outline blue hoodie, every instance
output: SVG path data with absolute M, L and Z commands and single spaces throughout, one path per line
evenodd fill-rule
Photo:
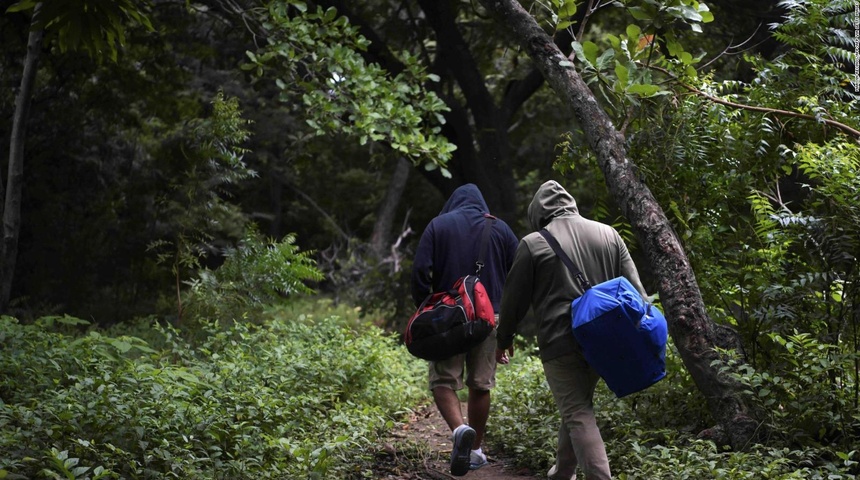
M 479 189 L 473 184 L 466 184 L 456 189 L 443 207 L 440 215 L 431 220 L 421 237 L 413 264 L 412 281 L 412 294 L 415 304 L 419 305 L 428 294 L 449 289 L 459 277 L 475 273 L 485 219 L 489 210 Z M 500 219 L 495 220 L 485 255 L 485 265 L 481 271 L 480 278 L 486 289 L 495 311 L 499 311 L 502 292 L 507 273 L 513 262 L 518 240 L 508 225 Z

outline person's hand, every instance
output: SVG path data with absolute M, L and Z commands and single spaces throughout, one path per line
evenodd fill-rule
M 496 348 L 496 357 L 497 363 L 503 364 L 507 364 L 510 362 L 510 358 L 514 356 L 514 348 L 512 344 L 507 350 Z

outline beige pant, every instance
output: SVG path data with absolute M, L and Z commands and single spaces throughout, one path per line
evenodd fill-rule
M 604 444 L 597 425 L 593 409 L 593 395 L 599 376 L 586 362 L 581 353 L 574 353 L 550 360 L 543 364 L 544 372 L 562 419 L 558 434 L 558 443 L 555 478 L 560 479 L 569 479 L 575 472 L 578 464 L 588 480 L 611 480 L 609 464 Z
M 452 357 L 442 361 L 429 361 L 429 386 L 431 390 L 442 385 L 455 391 L 461 390 L 464 385 L 464 366 L 466 373 L 465 384 L 473 389 L 488 391 L 495 387 L 496 361 L 495 357 L 496 337 L 495 328 L 484 341 L 470 350 L 466 353 Z

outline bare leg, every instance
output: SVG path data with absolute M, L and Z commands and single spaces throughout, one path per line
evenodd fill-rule
M 480 448 L 485 431 L 490 409 L 490 391 L 486 390 L 478 390 L 470 387 L 468 401 L 468 415 L 469 425 L 477 432 L 472 447 L 473 450 Z
M 440 386 L 433 389 L 434 401 L 440 413 L 452 431 L 464 423 L 459 400 L 455 391 L 449 388 Z

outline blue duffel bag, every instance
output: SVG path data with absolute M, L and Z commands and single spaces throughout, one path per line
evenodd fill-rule
M 571 304 L 573 334 L 582 348 L 585 359 L 604 380 L 611 391 L 619 398 L 643 390 L 665 377 L 665 356 L 668 333 L 666 319 L 656 306 L 645 303 L 636 289 L 626 278 L 620 277 L 593 286 Z
M 579 282 L 586 293 L 571 302 L 571 311 L 573 335 L 581 346 L 586 361 L 604 380 L 610 390 L 619 398 L 643 390 L 665 377 L 665 356 L 668 332 L 666 319 L 657 307 L 644 301 L 634 286 L 623 276 L 592 286 L 547 230 L 543 229 L 540 233 Z

